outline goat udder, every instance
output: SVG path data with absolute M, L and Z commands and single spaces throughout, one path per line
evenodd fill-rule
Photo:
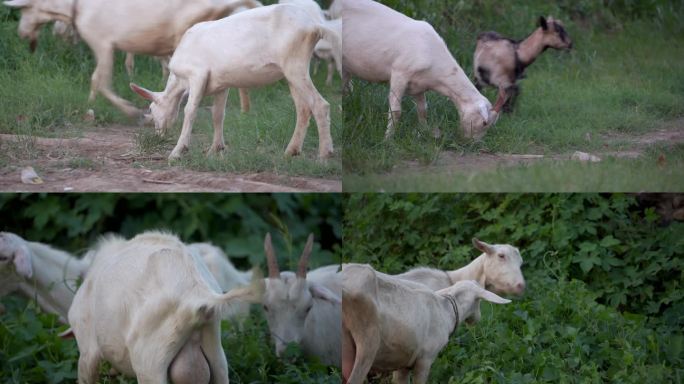
M 174 384 L 208 384 L 210 380 L 210 368 L 206 357 L 201 349 L 199 334 L 193 334 L 188 340 L 178 353 L 172 362 L 169 368 L 169 375 L 170 381 Z

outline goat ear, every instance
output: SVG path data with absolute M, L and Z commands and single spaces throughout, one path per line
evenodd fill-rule
M 157 97 L 155 93 L 137 85 L 133 83 L 130 83 L 130 88 L 136 93 L 145 99 L 151 101 L 156 102 L 157 98 Z
M 9 1 L 4 1 L 4 5 L 10 7 L 15 8 L 19 8 L 26 7 L 31 5 L 31 0 L 11 0 Z
M 473 238 L 472 241 L 473 246 L 477 249 L 487 254 L 493 254 L 494 252 L 493 246 L 476 238 Z
M 484 300 L 494 303 L 499 304 L 507 304 L 511 302 L 511 300 L 505 299 L 488 290 L 481 288 L 479 292 L 478 293 L 478 297 L 479 297 Z
M 341 300 L 339 296 L 324 286 L 319 284 L 314 283 L 310 283 L 309 288 L 311 295 L 316 298 L 328 301 L 333 303 L 340 304 Z
M 539 25 L 544 31 L 548 30 L 548 26 L 546 18 L 542 16 L 540 16 L 539 21 Z
M 33 273 L 32 268 L 32 262 L 30 252 L 26 247 L 22 245 L 15 251 L 13 259 L 16 271 L 18 274 L 27 278 L 31 278 Z

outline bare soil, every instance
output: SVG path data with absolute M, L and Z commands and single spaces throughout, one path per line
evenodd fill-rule
M 492 170 L 501 167 L 521 166 L 535 163 L 544 160 L 557 160 L 562 161 L 571 159 L 573 153 L 554 154 L 550 155 L 523 154 L 483 153 L 474 154 L 449 151 L 442 151 L 432 165 L 426 166 L 417 161 L 407 161 L 395 166 L 395 170 L 401 172 L 408 172 L 438 170 L 442 170 L 450 168 L 456 168 L 460 171 L 477 172 Z M 606 150 L 589 153 L 603 159 L 608 157 L 621 158 L 640 158 L 648 148 L 657 145 L 673 146 L 684 142 L 684 119 L 679 119 L 664 124 L 660 129 L 637 135 L 632 135 L 620 133 L 613 133 L 602 135 L 596 138 L 588 137 L 587 140 L 600 140 Z
M 202 172 L 169 165 L 165 155 L 148 156 L 136 154 L 135 133 L 141 128 L 130 126 L 114 125 L 90 129 L 78 138 L 45 138 L 0 134 L 3 156 L 9 157 L 10 164 L 0 169 L 0 191 L 53 192 L 253 192 L 339 192 L 342 188 L 341 180 L 295 177 L 270 173 L 233 174 L 218 172 Z M 45 183 L 34 185 L 21 183 L 21 169 L 31 165 Z

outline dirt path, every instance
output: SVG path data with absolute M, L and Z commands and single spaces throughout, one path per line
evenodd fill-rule
M 166 157 L 161 155 L 143 156 L 135 154 L 135 134 L 140 128 L 128 126 L 108 126 L 88 130 L 81 138 L 34 138 L 5 134 L 0 134 L 1 149 L 10 160 L 11 164 L 0 169 L 0 191 L 56 192 L 72 191 L 77 192 L 89 191 L 128 192 L 341 192 L 342 185 L 340 180 L 294 177 L 269 173 L 234 174 L 215 172 L 201 172 L 168 165 Z M 21 183 L 21 169 L 27 166 L 33 166 L 45 183 L 37 185 Z
M 500 167 L 506 167 L 528 165 L 544 160 L 571 160 L 574 153 L 569 153 L 549 155 L 481 153 L 475 154 L 468 154 L 451 151 L 442 151 L 432 165 L 426 166 L 416 161 L 407 161 L 395 167 L 396 171 L 403 172 L 430 171 L 438 171 L 443 169 L 457 167 L 460 171 L 475 172 L 491 170 Z M 602 135 L 597 138 L 607 147 L 620 149 L 614 150 L 608 150 L 589 153 L 602 159 L 607 157 L 624 158 L 639 158 L 650 146 L 659 145 L 673 146 L 684 142 L 684 119 L 678 119 L 673 121 L 666 123 L 659 129 L 639 135 L 618 134 L 614 133 Z

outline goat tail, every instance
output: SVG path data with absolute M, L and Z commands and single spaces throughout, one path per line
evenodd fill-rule
M 254 268 L 252 271 L 252 278 L 249 286 L 243 287 L 235 288 L 221 295 L 217 295 L 214 302 L 214 307 L 222 316 L 232 312 L 230 306 L 236 302 L 249 303 L 261 303 L 265 289 L 265 283 L 262 272 L 259 268 Z

